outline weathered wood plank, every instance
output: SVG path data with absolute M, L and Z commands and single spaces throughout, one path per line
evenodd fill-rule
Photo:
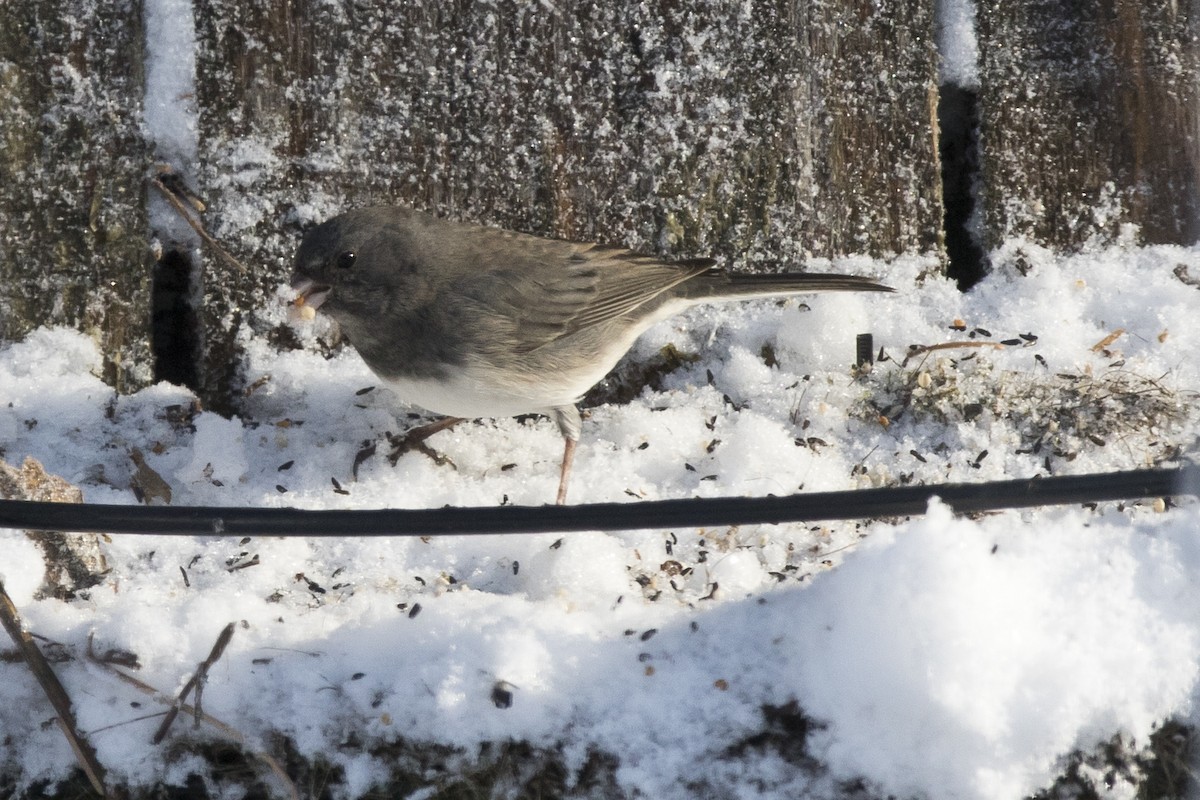
M 143 185 L 147 152 L 139 130 L 143 48 L 140 3 L 136 0 L 99 4 L 79 0 L 0 3 L 0 340 L 14 340 L 41 324 L 71 325 L 96 337 L 104 356 L 103 379 L 125 391 L 150 382 L 150 267 Z
M 981 66 L 981 139 L 985 241 L 992 247 L 1012 236 L 1023 236 L 1052 247 L 1073 247 L 1116 239 L 1125 224 L 1137 225 L 1145 242 L 1191 244 L 1200 236 L 1200 17 L 1195 3 L 1166 0 L 1101 0 L 1092 4 L 1065 0 L 981 0 L 979 10 Z

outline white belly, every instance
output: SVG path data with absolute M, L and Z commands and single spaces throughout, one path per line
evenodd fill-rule
M 521 368 L 500 370 L 490 363 L 479 360 L 451 370 L 443 381 L 408 377 L 384 379 L 387 385 L 404 401 L 439 414 L 467 418 L 491 417 L 500 418 L 529 413 L 545 413 L 559 407 L 573 407 L 588 390 L 605 377 L 631 346 L 638 335 L 652 324 L 677 312 L 689 304 L 680 302 L 664 308 L 635 325 L 615 330 L 598 352 L 593 348 L 589 359 L 580 359 L 574 343 L 569 336 L 535 356 L 528 356 L 519 361 Z
M 606 364 L 603 371 L 590 370 L 587 374 L 568 381 L 560 374 L 550 381 L 543 376 L 510 376 L 503 380 L 492 380 L 496 377 L 493 371 L 466 368 L 454 371 L 444 381 L 410 378 L 387 378 L 384 383 L 404 402 L 439 414 L 470 419 L 482 417 L 502 418 L 531 413 L 545 413 L 556 407 L 573 406 L 587 390 L 607 374 Z

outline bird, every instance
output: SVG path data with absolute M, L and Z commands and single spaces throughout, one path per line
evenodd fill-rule
M 454 221 L 402 206 L 376 206 L 349 210 L 308 229 L 296 251 L 292 279 L 293 303 L 311 317 L 318 308 L 331 317 L 368 366 L 400 399 L 447 418 L 411 431 L 406 441 L 411 445 L 464 419 L 541 413 L 552 418 L 565 441 L 555 502 L 563 505 L 582 424 L 576 403 L 614 367 L 641 334 L 654 324 L 698 304 L 829 291 L 893 292 L 892 288 L 864 276 L 794 272 L 743 274 L 720 270 L 711 257 L 669 261 L 620 246 L 546 238 L 483 225 Z

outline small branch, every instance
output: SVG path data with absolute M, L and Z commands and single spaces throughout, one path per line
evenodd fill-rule
M 901 367 L 906 366 L 911 357 L 939 350 L 963 348 L 979 348 L 1006 349 L 1007 345 L 997 342 L 971 341 L 963 342 L 945 342 L 931 345 L 913 346 L 906 355 Z
M 102 660 L 95 654 L 93 647 L 93 637 L 89 635 L 87 653 L 89 661 L 113 675 L 131 687 L 165 705 L 174 706 L 178 703 L 178 710 L 195 717 L 221 733 L 229 739 L 240 745 L 247 746 L 248 742 L 247 737 L 237 729 L 225 722 L 197 708 L 173 698 L 135 677 L 127 674 L 112 664 Z M 267 766 L 285 788 L 291 800 L 299 800 L 299 792 L 278 760 L 266 752 L 251 750 L 252 755 Z M 225 629 L 231 629 L 232 624 Z M 221 643 L 220 636 L 217 644 Z
M 232 637 L 236 624 L 231 622 L 220 633 L 208 657 L 198 665 L 196 672 L 192 675 L 181 690 L 151 741 L 157 746 L 164 739 L 180 710 L 189 693 L 196 689 L 196 709 L 197 721 L 202 712 L 200 708 L 200 701 L 203 685 L 207 678 L 208 670 L 220 658 Z
M 221 259 L 244 274 L 249 270 L 239 261 L 227 252 L 221 244 L 205 230 L 202 224 L 197 220 L 180 199 L 176 192 L 167 187 L 159 177 L 154 177 L 149 180 L 162 194 L 175 210 L 209 246 L 213 248 Z
M 12 638 L 57 714 L 56 720 L 75 754 L 77 760 L 95 791 L 102 797 L 108 796 L 104 782 L 105 770 L 98 760 L 94 748 L 78 730 L 69 696 L 28 632 L 23 629 L 18 611 L 0 581 L 0 622 Z
M 1099 353 L 1105 350 L 1126 332 L 1124 328 L 1118 328 L 1093 345 L 1090 351 Z

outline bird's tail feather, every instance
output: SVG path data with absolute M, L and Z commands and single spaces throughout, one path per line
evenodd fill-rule
M 790 273 L 756 274 L 711 272 L 681 286 L 689 299 L 698 300 L 705 298 L 736 297 L 745 298 L 837 291 L 893 292 L 893 289 L 871 278 L 851 275 L 811 273 Z

